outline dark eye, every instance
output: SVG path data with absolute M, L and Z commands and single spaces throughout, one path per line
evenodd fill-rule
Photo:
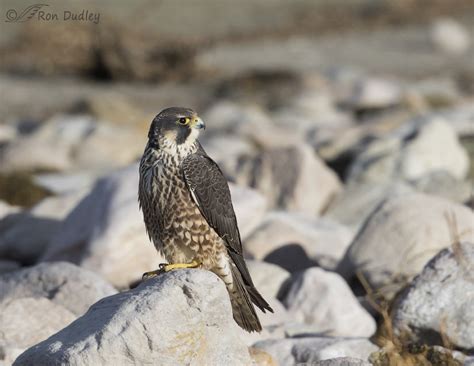
M 182 124 L 186 124 L 188 120 L 188 118 L 183 117 L 179 119 L 179 123 Z

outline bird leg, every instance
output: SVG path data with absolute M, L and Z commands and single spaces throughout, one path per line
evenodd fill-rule
M 175 269 L 196 268 L 200 267 L 202 263 L 198 261 L 194 260 L 192 262 L 188 263 L 172 263 L 168 264 L 166 263 L 162 263 L 159 265 L 159 269 L 155 270 L 156 271 L 145 272 L 142 277 L 142 280 L 144 280 L 155 277 L 163 273 L 165 273 Z

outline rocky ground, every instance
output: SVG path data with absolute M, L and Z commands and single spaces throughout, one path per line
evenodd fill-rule
M 194 66 L 213 75 L 197 76 L 188 82 L 164 81 L 158 84 L 97 83 L 55 75 L 51 80 L 1 73 L 2 97 L 0 128 L 0 365 L 184 365 L 428 365 L 474 365 L 474 98 L 471 29 L 451 20 L 440 20 L 425 28 L 409 27 L 396 34 L 386 29 L 369 35 L 366 30 L 348 36 L 330 35 L 320 38 L 299 36 L 269 41 L 242 39 L 240 44 L 213 44 L 195 55 Z M 141 275 L 163 261 L 148 240 L 137 200 L 138 160 L 144 148 L 148 124 L 155 113 L 172 103 L 196 107 L 208 127 L 202 137 L 203 148 L 218 162 L 229 181 L 249 269 L 257 287 L 275 310 L 275 314 L 259 314 L 264 328 L 260 334 L 246 334 L 234 323 L 225 286 L 214 274 L 201 270 L 178 270 L 141 283 Z M 411 46 L 413 58 L 405 63 Z

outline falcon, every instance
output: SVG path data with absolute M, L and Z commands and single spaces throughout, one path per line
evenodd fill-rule
M 205 128 L 204 121 L 190 108 L 172 107 L 163 110 L 152 121 L 148 135 L 148 141 L 139 167 L 139 201 L 150 240 L 169 263 L 160 265 L 158 270 L 145 273 L 144 278 L 149 278 L 168 271 L 181 268 L 202 268 L 213 272 L 225 283 L 230 299 L 234 319 L 239 326 L 249 332 L 262 330 L 253 303 L 264 312 L 273 310 L 255 288 L 242 254 L 242 244 L 227 182 L 219 167 L 206 153 L 197 139 L 201 130 Z

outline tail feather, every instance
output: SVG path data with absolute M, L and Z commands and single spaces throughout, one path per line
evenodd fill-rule
M 254 307 L 252 303 L 251 296 L 247 291 L 246 287 L 243 282 L 239 270 L 233 265 L 231 265 L 233 283 L 232 284 L 232 288 L 228 288 L 230 298 L 231 302 L 234 320 L 236 321 L 239 326 L 249 332 L 255 331 L 260 332 L 262 328 Z

